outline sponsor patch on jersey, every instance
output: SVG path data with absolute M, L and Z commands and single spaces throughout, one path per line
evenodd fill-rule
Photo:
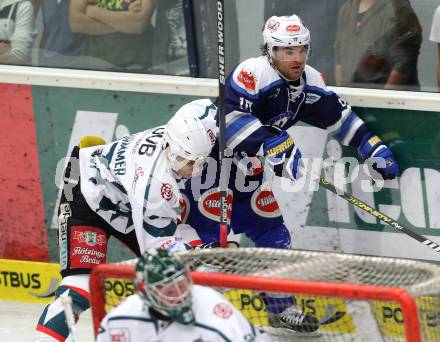
M 61 203 L 59 213 L 58 222 L 59 236 L 58 234 L 59 241 L 60 263 L 61 269 L 66 269 L 68 262 L 68 228 L 67 224 L 68 220 L 72 215 L 72 211 L 69 203 Z
M 70 269 L 81 268 L 93 268 L 94 266 L 105 262 L 106 258 L 108 236 L 101 228 L 89 226 L 71 226 L 70 229 L 71 238 L 69 251 L 70 257 Z
M 321 99 L 321 96 L 313 93 L 307 93 L 305 102 L 307 103 L 305 104 L 311 104 L 315 103 Z
M 221 318 L 227 319 L 232 316 L 233 311 L 231 306 L 225 303 L 218 303 L 220 304 L 216 304 L 213 309 L 213 313 L 217 316 Z
M 198 208 L 201 213 L 206 217 L 212 220 L 218 221 L 220 216 L 220 192 L 216 187 L 207 191 L 202 194 L 198 203 Z M 227 203 L 228 203 L 227 213 L 228 221 L 230 221 L 231 217 L 232 203 L 233 195 L 232 190 L 228 189 Z
M 242 70 L 241 70 L 237 78 L 238 83 L 242 84 L 247 90 L 250 90 L 255 91 L 256 85 L 256 81 L 255 77 L 253 73 L 244 69 Z
M 112 342 L 128 342 L 130 341 L 130 337 L 129 330 L 126 328 L 112 328 L 109 330 L 110 340 Z
M 107 240 L 104 234 L 100 234 L 96 232 L 92 231 L 84 231 L 82 232 L 78 231 L 74 231 L 73 238 L 73 239 L 78 241 L 80 243 L 85 243 L 89 246 L 101 245 L 105 244 Z
M 278 21 L 274 20 L 270 20 L 267 24 L 266 28 L 272 32 L 274 32 L 279 28 L 280 24 Z
M 210 129 L 207 130 L 207 131 L 209 139 L 210 139 L 212 145 L 215 145 L 216 139 L 215 133 Z
M 176 245 L 178 245 L 179 241 L 176 240 L 183 240 L 180 238 L 173 238 L 175 237 L 168 239 L 161 244 L 159 248 L 161 249 L 165 249 L 165 250 L 169 251 L 173 250 Z
M 296 25 L 289 25 L 286 27 L 286 31 L 289 32 L 297 32 L 301 29 L 300 26 Z
M 281 216 L 281 212 L 279 208 L 278 204 L 271 189 L 263 184 L 260 188 L 256 190 L 252 196 L 251 201 L 251 206 L 254 212 L 258 215 L 267 218 L 272 218 L 276 217 Z
M 169 201 L 172 199 L 173 195 L 173 193 L 171 185 L 168 183 L 163 183 L 161 187 L 161 195 L 165 200 Z

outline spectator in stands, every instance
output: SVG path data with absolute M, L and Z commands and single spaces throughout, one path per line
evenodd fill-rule
M 107 314 L 101 323 L 97 338 L 97 342 L 126 341 L 157 341 L 226 341 L 243 342 L 272 341 L 269 336 L 262 333 L 250 322 L 219 292 L 207 286 L 193 285 L 189 273 L 189 269 L 182 262 L 178 256 L 174 255 L 163 249 L 150 249 L 142 255 L 136 265 L 136 294 L 130 296 L 116 308 Z
M 419 87 L 417 67 L 417 63 L 422 37 L 422 30 L 418 19 L 408 0 L 348 0 L 341 8 L 339 13 L 336 37 L 335 54 L 336 63 L 335 72 L 336 86 L 355 86 L 391 89 L 413 89 Z
M 0 63 L 9 64 L 30 64 L 32 47 L 36 34 L 33 5 L 31 1 L 27 0 L 2 0 L 0 3 Z
M 188 42 L 186 34 L 184 9 L 181 0 L 169 0 L 165 1 L 158 1 L 156 7 L 156 14 L 155 37 L 161 37 L 154 41 L 152 73 L 163 73 L 177 75 L 189 75 L 192 71 L 194 76 L 217 78 L 218 71 L 217 42 L 217 3 L 213 1 L 194 1 L 192 12 L 186 12 L 193 16 L 190 27 L 194 40 L 194 45 L 187 46 Z M 235 3 L 231 2 L 225 6 L 226 34 L 227 38 L 226 61 L 227 69 L 232 68 L 239 60 L 238 31 L 237 13 Z M 194 55 L 197 60 L 188 60 L 188 48 L 197 50 Z M 192 63 L 197 70 L 190 70 L 188 62 Z
M 42 53 L 40 64 L 44 66 L 59 67 L 76 67 L 84 39 L 82 34 L 72 33 L 69 23 L 69 8 L 70 0 L 40 0 L 42 11 L 44 29 L 42 39 L 40 46 Z
M 92 0 L 71 0 L 69 14 L 70 27 L 73 32 L 85 34 L 86 36 L 82 51 L 82 55 L 95 58 L 90 62 L 83 62 L 82 68 L 109 69 L 117 71 L 138 72 L 145 72 L 151 66 L 152 36 L 151 17 L 153 13 L 154 5 L 153 0 L 125 0 L 121 2 L 115 2 L 111 0 L 97 0 L 95 4 Z
M 334 76 L 334 48 L 337 18 L 339 10 L 344 0 L 315 0 L 311 1 L 291 0 L 287 1 L 271 0 L 265 0 L 264 13 L 265 20 L 274 15 L 279 16 L 294 13 L 298 15 L 308 27 L 314 38 L 312 49 L 308 61 L 309 64 L 317 68 L 322 73 L 327 84 L 330 85 L 335 85 Z M 314 51 L 316 46 L 316 52 Z
M 437 67 L 437 82 L 440 92 L 440 6 L 438 6 L 434 14 L 432 24 L 430 35 L 430 40 L 437 43 L 438 54 Z
M 189 75 L 189 71 L 186 34 L 182 0 L 170 0 L 166 1 L 158 1 L 156 5 L 156 23 L 154 36 L 161 38 L 154 40 L 153 57 L 153 63 L 152 72 L 158 74 L 170 74 L 184 76 Z

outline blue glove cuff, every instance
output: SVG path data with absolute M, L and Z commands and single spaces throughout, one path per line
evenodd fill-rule
M 379 146 L 384 145 L 380 138 L 375 135 L 371 135 L 373 136 L 368 137 L 362 142 L 358 148 L 358 152 L 364 161 L 372 156 L 374 152 Z
M 272 158 L 280 158 L 287 153 L 285 152 L 291 151 L 294 146 L 294 142 L 292 138 L 288 134 L 285 130 L 279 134 L 266 140 L 264 144 L 264 153 L 267 157 Z

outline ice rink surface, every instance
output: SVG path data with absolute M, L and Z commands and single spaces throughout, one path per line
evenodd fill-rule
M 0 301 L 0 342 L 29 342 L 33 341 L 35 328 L 39 317 L 45 305 L 24 303 L 8 301 Z M 77 327 L 77 336 L 78 342 L 90 342 L 94 340 L 91 314 L 91 310 L 87 310 L 81 317 Z M 65 341 L 71 341 L 69 339 Z

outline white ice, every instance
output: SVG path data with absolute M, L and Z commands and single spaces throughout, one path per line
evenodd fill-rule
M 0 341 L 5 342 L 29 342 L 33 341 L 35 328 L 39 317 L 41 314 L 45 305 L 24 303 L 8 301 L 0 301 Z M 94 341 L 93 330 L 91 315 L 91 310 L 87 310 L 81 317 L 77 326 L 77 342 L 90 342 Z

